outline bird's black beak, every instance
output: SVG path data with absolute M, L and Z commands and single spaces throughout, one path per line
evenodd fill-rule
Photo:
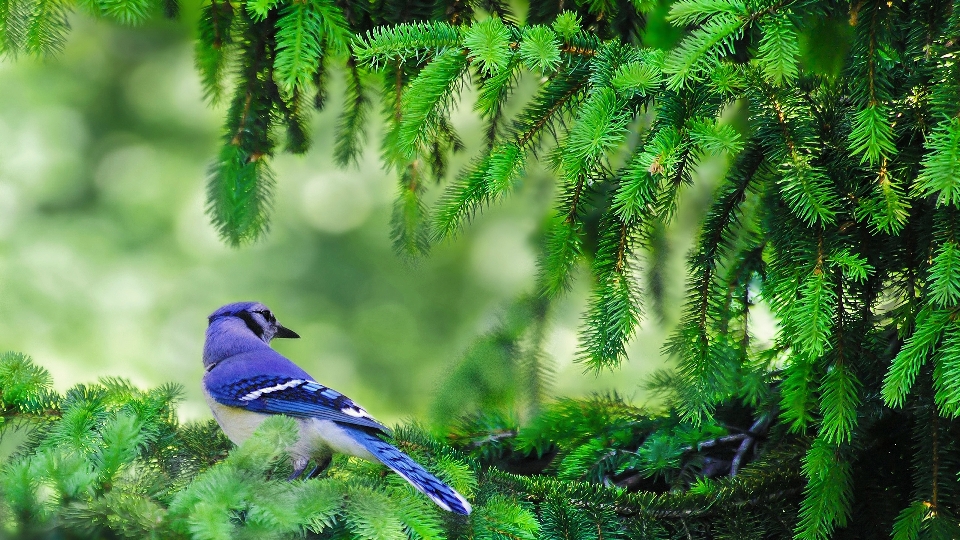
M 276 338 L 300 338 L 299 334 L 287 328 L 277 324 L 276 331 L 273 337 Z

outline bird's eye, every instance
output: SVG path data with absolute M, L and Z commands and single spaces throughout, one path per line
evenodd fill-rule
M 272 313 L 268 310 L 260 310 L 255 312 L 258 313 L 262 315 L 268 322 L 275 322 L 276 319 L 274 317 Z

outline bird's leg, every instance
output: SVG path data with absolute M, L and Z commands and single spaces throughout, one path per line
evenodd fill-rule
M 292 460 L 292 462 L 294 469 L 290 476 L 288 477 L 288 481 L 292 481 L 300 477 L 304 472 L 309 463 L 309 460 L 300 458 Z
M 308 472 L 302 477 L 305 479 L 310 479 L 314 477 L 316 475 L 319 468 L 319 464 L 315 464 L 315 466 Z
M 318 475 L 324 471 L 328 468 L 332 461 L 332 454 L 327 456 L 321 460 L 316 461 L 315 467 L 306 475 L 306 478 L 312 478 Z

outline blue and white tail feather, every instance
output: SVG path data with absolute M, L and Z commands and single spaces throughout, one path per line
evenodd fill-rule
M 421 465 L 392 445 L 384 441 L 375 435 L 361 431 L 355 430 L 355 439 L 381 462 L 399 475 L 445 510 L 459 514 L 468 515 L 472 510 L 470 503 L 461 495 L 425 469 Z

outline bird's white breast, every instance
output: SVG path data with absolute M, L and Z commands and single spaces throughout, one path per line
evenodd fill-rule
M 226 406 L 221 404 L 208 395 L 204 395 L 216 421 L 224 432 L 231 441 L 238 445 L 246 441 L 269 415 L 250 411 L 242 408 Z

